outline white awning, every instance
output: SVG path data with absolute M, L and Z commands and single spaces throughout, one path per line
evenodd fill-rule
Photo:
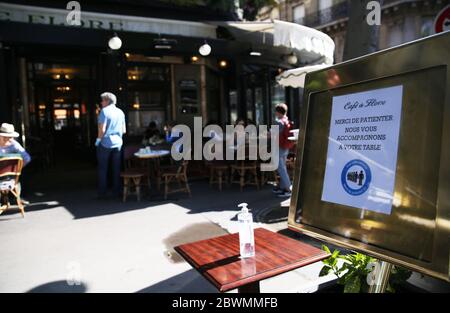
M 226 26 L 236 38 L 238 40 L 250 40 L 249 34 L 254 34 L 253 41 L 257 40 L 260 44 L 264 44 L 276 46 L 283 46 L 296 50 L 301 62 L 305 64 L 333 64 L 333 60 L 335 45 L 333 40 L 326 34 L 315 29 L 293 23 L 276 20 L 272 22 L 210 22 L 219 25 Z
M 324 57 L 321 63 L 332 65 L 333 64 L 335 44 L 333 40 L 326 34 L 315 29 L 298 24 L 275 20 L 274 23 L 274 45 L 277 46 L 279 45 L 293 48 L 301 52 L 314 53 Z
M 331 66 L 327 64 L 320 64 L 318 65 L 306 66 L 285 71 L 276 77 L 277 83 L 285 87 L 304 88 L 305 81 L 305 77 L 307 73 L 315 71 L 320 70 L 329 66 Z

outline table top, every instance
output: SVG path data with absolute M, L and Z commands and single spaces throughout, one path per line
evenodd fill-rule
M 330 254 L 310 245 L 262 228 L 257 228 L 254 233 L 255 239 L 255 257 L 241 259 L 239 253 L 239 235 L 236 233 L 176 246 L 175 249 L 181 256 L 222 292 L 226 291 L 268 278 L 327 258 Z
M 170 151 L 168 150 L 152 150 L 149 152 L 144 153 L 136 152 L 134 155 L 139 158 L 153 158 L 165 156 L 170 154 Z

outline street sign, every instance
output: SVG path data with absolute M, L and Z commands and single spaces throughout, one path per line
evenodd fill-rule
M 289 228 L 337 245 L 371 255 L 381 260 L 406 267 L 450 282 L 450 147 L 448 140 L 450 133 L 450 52 L 447 47 L 450 40 L 450 31 L 329 67 L 307 74 L 306 78 L 298 144 L 293 188 L 288 221 Z
M 436 17 L 434 24 L 434 29 L 435 33 L 437 33 L 444 32 L 450 30 L 450 5 L 447 5 L 445 8 L 440 11 Z

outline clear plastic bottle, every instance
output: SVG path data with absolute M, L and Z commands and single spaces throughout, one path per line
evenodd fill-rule
M 246 203 L 242 203 L 237 206 L 242 208 L 240 213 L 238 214 L 239 232 L 240 252 L 241 258 L 246 258 L 253 257 L 255 254 L 254 233 L 253 226 L 253 220 L 252 215 L 247 208 L 248 204 Z

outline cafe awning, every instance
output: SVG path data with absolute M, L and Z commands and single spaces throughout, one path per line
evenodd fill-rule
M 285 71 L 276 77 L 277 83 L 285 87 L 304 88 L 305 78 L 306 74 L 310 72 L 317 71 L 329 66 L 328 64 L 317 64 L 319 65 L 314 65 L 302 67 L 297 68 Z
M 237 41 L 251 41 L 256 45 L 261 44 L 291 48 L 296 54 L 299 59 L 299 64 L 307 65 L 314 64 L 333 64 L 333 58 L 335 46 L 334 41 L 326 34 L 315 29 L 301 25 L 283 21 L 275 20 L 271 22 L 217 22 L 215 24 L 225 27 L 234 36 Z

